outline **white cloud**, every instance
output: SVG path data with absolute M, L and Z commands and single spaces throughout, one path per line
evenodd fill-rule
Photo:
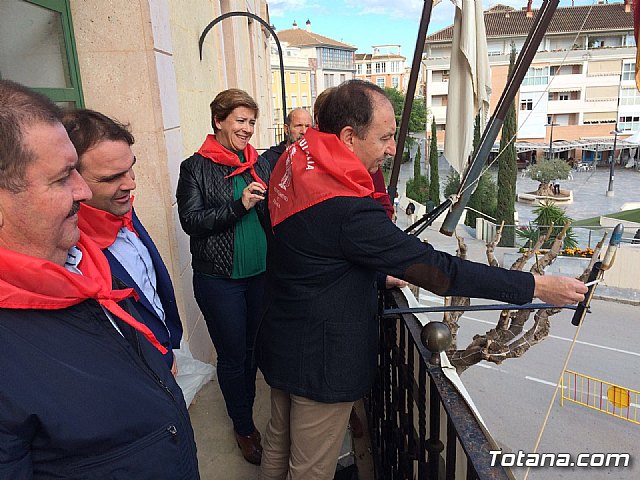
M 357 15 L 375 14 L 378 15 L 389 15 L 398 18 L 419 18 L 424 4 L 423 0 L 345 0 L 345 6 L 350 9 L 353 9 L 353 13 Z
M 270 16 L 275 17 L 282 16 L 286 12 L 292 10 L 296 10 L 300 9 L 305 8 L 307 3 L 306 0 L 272 0 L 268 1 L 269 11 Z

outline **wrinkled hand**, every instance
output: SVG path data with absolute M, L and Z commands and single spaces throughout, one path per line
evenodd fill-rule
M 266 190 L 264 186 L 259 183 L 254 181 L 252 182 L 243 190 L 241 199 L 242 203 L 246 210 L 249 210 L 255 206 L 260 201 L 264 200 Z
M 554 276 L 544 275 L 546 276 L 534 275 L 535 285 L 534 296 L 546 303 L 557 305 L 575 304 L 583 300 L 588 289 L 583 282 L 571 277 Z
M 388 275 L 386 277 L 385 285 L 387 289 L 390 289 L 395 287 L 402 288 L 408 285 L 408 282 L 405 281 L 401 279 Z

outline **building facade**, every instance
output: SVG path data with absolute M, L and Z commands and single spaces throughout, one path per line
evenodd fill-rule
M 267 148 L 272 144 L 269 129 L 272 113 L 270 71 L 270 34 L 258 21 L 244 17 L 226 19 L 212 29 L 205 40 L 202 61 L 198 52 L 198 38 L 210 21 L 229 11 L 251 12 L 269 23 L 266 0 L 114 0 L 107 2 L 99 0 L 16 0 L 0 3 L 0 77 L 19 82 L 43 92 L 62 105 L 95 109 L 130 125 L 136 140 L 133 150 L 138 160 L 136 167 L 136 210 L 161 252 L 174 283 L 178 305 L 184 324 L 184 338 L 196 358 L 206 361 L 214 360 L 214 350 L 204 321 L 194 299 L 188 238 L 179 225 L 175 195 L 180 162 L 199 148 L 207 133 L 212 133 L 209 104 L 219 91 L 233 86 L 248 91 L 259 104 L 260 114 L 252 144 L 258 148 Z
M 627 136 L 640 128 L 640 95 L 635 87 L 635 47 L 631 1 L 623 3 L 596 4 L 589 6 L 565 7 L 557 9 L 516 97 L 518 124 L 517 142 L 538 142 L 539 146 L 548 145 L 552 135 L 556 153 L 564 158 L 589 159 L 597 148 L 599 138 L 603 144 L 611 144 L 615 126 Z M 538 12 L 525 9 L 518 10 L 502 5 L 497 5 L 484 13 L 492 81 L 491 110 L 492 113 L 507 82 L 509 59 L 512 43 L 519 52 Z M 423 63 L 426 68 L 426 91 L 427 103 L 438 126 L 438 139 L 444 141 L 450 56 L 453 27 L 450 26 L 427 37 Z M 570 147 L 581 143 L 586 144 L 584 149 Z
M 406 93 L 406 68 L 405 64 L 406 58 L 400 54 L 401 45 L 380 45 L 378 46 L 373 46 L 373 53 L 355 54 L 355 78 L 368 81 L 374 83 L 381 88 L 389 87 L 394 88 L 402 93 Z
M 354 78 L 355 70 L 354 60 L 356 47 L 346 44 L 313 32 L 311 28 L 311 22 L 307 20 L 305 29 L 299 28 L 294 21 L 293 28 L 282 30 L 276 32 L 280 42 L 299 49 L 299 57 L 306 58 L 310 69 L 310 85 L 311 89 L 310 104 L 313 107 L 317 95 L 327 88 L 336 86 L 343 82 Z M 292 108 L 287 104 L 288 110 Z
M 279 139 L 282 132 L 281 127 L 288 112 L 295 108 L 304 108 L 311 112 L 316 93 L 315 80 L 315 72 L 312 68 L 312 63 L 299 47 L 294 47 L 285 42 L 281 43 L 284 71 L 284 85 L 286 109 L 283 109 L 282 100 L 282 86 L 279 55 L 275 41 L 272 40 L 271 47 L 272 102 L 273 106 L 273 117 L 274 143 Z

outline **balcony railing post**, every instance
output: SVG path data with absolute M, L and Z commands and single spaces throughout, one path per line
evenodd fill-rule
M 498 448 L 493 440 L 480 425 L 464 399 L 436 362 L 448 343 L 449 331 L 445 324 L 432 325 L 423 332 L 422 326 L 412 314 L 380 316 L 380 342 L 378 378 L 369 398 L 369 424 L 372 429 L 372 446 L 377 479 L 391 480 L 402 479 L 435 480 L 443 479 L 450 480 L 464 478 L 482 480 L 506 480 L 514 478 L 508 468 L 491 466 L 489 451 Z M 380 313 L 385 305 L 406 308 L 408 303 L 398 291 L 392 291 L 380 305 Z M 465 456 L 458 459 L 458 442 Z M 426 349 L 423 339 L 432 350 Z M 430 430 L 427 437 L 427 422 Z

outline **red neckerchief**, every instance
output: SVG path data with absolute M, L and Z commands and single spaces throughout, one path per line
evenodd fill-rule
M 78 215 L 78 226 L 82 232 L 86 234 L 102 249 L 107 248 L 113 244 L 117 236 L 119 230 L 123 227 L 127 228 L 138 236 L 140 235 L 136 232 L 132 223 L 132 208 L 125 214 L 121 216 L 115 216 L 109 212 L 92 207 L 82 202 L 80 208 Z M 131 196 L 131 206 L 135 197 Z
M 248 169 L 254 180 L 266 188 L 264 181 L 259 177 L 255 171 L 254 166 L 257 161 L 258 153 L 254 147 L 248 143 L 243 152 L 245 162 L 241 163 L 239 157 L 234 153 L 226 148 L 217 141 L 214 135 L 209 134 L 200 148 L 197 153 L 209 159 L 215 163 L 221 164 L 226 166 L 237 167 L 231 174 L 224 178 L 228 178 L 242 173 Z
M 328 199 L 340 196 L 363 197 L 377 197 L 381 195 L 375 193 L 371 176 L 362 163 L 334 134 L 321 133 L 314 129 L 308 129 L 303 138 L 287 148 L 283 159 L 277 163 L 270 177 L 269 192 L 269 205 L 272 227 L 299 212 Z
M 108 261 L 98 246 L 82 232 L 77 246 L 82 253 L 82 258 L 78 266 L 83 275 L 70 272 L 62 266 L 46 260 L 25 255 L 5 249 L 0 248 L 0 307 L 12 309 L 34 309 L 59 310 L 78 304 L 90 298 L 95 300 L 111 313 L 143 334 L 161 353 L 165 354 L 168 350 L 161 345 L 148 327 L 135 319 L 116 303 L 132 296 L 137 299 L 137 295 L 133 289 L 112 290 L 112 280 Z

